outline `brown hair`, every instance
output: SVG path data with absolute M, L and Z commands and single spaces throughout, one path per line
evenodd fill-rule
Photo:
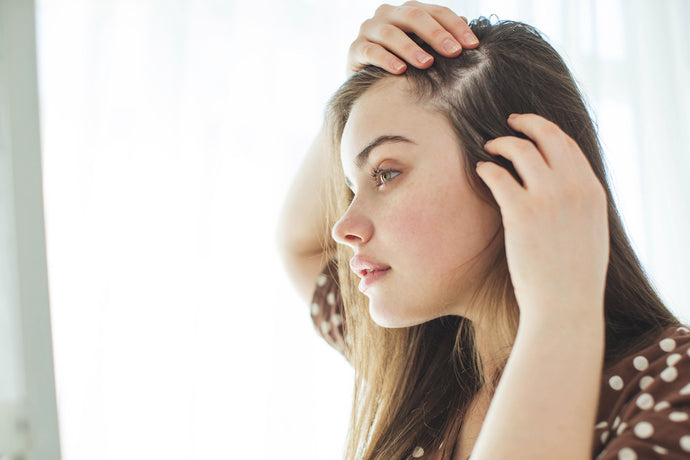
M 330 228 L 344 212 L 353 196 L 345 184 L 339 158 L 341 136 L 353 105 L 365 91 L 384 79 L 406 77 L 415 96 L 442 112 L 451 122 L 463 151 L 467 180 L 477 194 L 498 209 L 489 190 L 476 173 L 474 166 L 477 161 L 492 161 L 504 166 L 519 180 L 509 160 L 489 156 L 482 147 L 489 140 L 504 135 L 520 135 L 509 128 L 506 120 L 510 113 L 536 113 L 552 121 L 578 143 L 607 192 L 610 239 L 610 254 L 605 293 L 606 344 L 605 369 L 626 356 L 646 346 L 665 328 L 680 323 L 665 307 L 646 277 L 625 233 L 608 184 L 596 131 L 573 77 L 558 54 L 533 27 L 518 22 L 502 21 L 492 24 L 484 17 L 469 24 L 481 43 L 475 50 L 464 50 L 457 58 L 445 58 L 417 39 L 421 46 L 434 57 L 434 65 L 425 71 L 409 67 L 404 76 L 395 76 L 375 67 L 367 67 L 354 75 L 340 87 L 329 103 L 326 119 L 333 139 L 332 167 L 334 171 L 328 224 Z M 447 316 L 408 328 L 389 329 L 378 326 L 370 318 L 365 297 L 356 290 L 357 281 L 348 268 L 349 249 L 341 246 L 333 256 L 338 261 L 340 285 L 345 305 L 344 329 L 348 355 L 355 370 L 355 386 L 346 455 L 346 459 L 408 459 L 417 446 L 427 449 L 437 447 L 482 387 L 494 392 L 510 350 L 496 350 L 501 359 L 498 372 L 492 382 L 486 380 L 476 348 L 474 325 L 465 318 Z M 479 290 L 475 293 L 473 304 L 493 327 L 492 343 L 513 343 L 520 315 L 506 262 L 502 228 L 493 238 L 502 238 Z

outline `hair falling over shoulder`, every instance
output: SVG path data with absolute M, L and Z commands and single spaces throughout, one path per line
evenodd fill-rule
M 409 67 L 404 76 L 395 76 L 375 67 L 368 67 L 355 74 L 342 85 L 329 102 L 326 119 L 333 141 L 330 176 L 332 180 L 329 202 L 329 229 L 345 210 L 352 196 L 345 184 L 339 158 L 341 136 L 353 105 L 370 88 L 386 78 L 407 78 L 420 101 L 429 102 L 449 119 L 463 149 L 468 182 L 479 195 L 497 207 L 490 192 L 476 174 L 473 166 L 479 161 L 496 161 L 520 180 L 510 161 L 488 155 L 482 146 L 489 140 L 504 135 L 519 135 L 510 129 L 506 121 L 510 113 L 536 113 L 554 122 L 578 143 L 607 192 L 610 236 L 610 257 L 605 290 L 606 345 L 605 368 L 644 347 L 666 327 L 679 323 L 663 304 L 642 269 L 625 233 L 607 181 L 597 133 L 574 79 L 560 56 L 532 26 L 512 21 L 491 22 L 481 17 L 469 24 L 481 44 L 475 49 L 464 50 L 457 58 L 445 58 L 418 41 L 434 59 L 434 65 L 425 71 Z M 344 330 L 350 358 L 355 370 L 355 384 L 346 454 L 348 460 L 407 459 L 418 445 L 426 449 L 438 448 L 456 419 L 462 416 L 480 389 L 495 390 L 509 353 L 505 352 L 494 381 L 486 381 L 475 345 L 475 325 L 463 318 L 447 316 L 408 328 L 389 329 L 378 326 L 369 316 L 367 300 L 357 289 L 357 278 L 349 271 L 348 261 L 352 254 L 343 246 L 333 256 L 338 260 L 340 286 L 345 306 Z M 473 298 L 473 305 L 494 332 L 495 343 L 512 343 L 518 328 L 519 311 L 510 279 L 503 244 L 501 250 L 492 256 L 495 261 L 483 278 L 483 284 Z M 504 238 L 501 231 L 495 238 Z

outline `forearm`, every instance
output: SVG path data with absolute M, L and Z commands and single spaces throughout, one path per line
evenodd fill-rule
M 326 225 L 326 210 L 325 201 L 329 151 L 330 147 L 324 128 L 322 128 L 313 142 L 294 180 L 283 206 L 277 231 L 278 245 L 286 268 L 293 282 L 304 299 L 310 298 L 317 277 L 323 265 L 324 242 L 329 240 Z
M 605 341 L 603 317 L 597 318 L 559 318 L 521 323 L 511 354 L 489 409 L 471 458 L 477 460 L 504 458 L 537 460 L 558 458 L 583 460 L 590 458 L 593 431 L 598 403 Z

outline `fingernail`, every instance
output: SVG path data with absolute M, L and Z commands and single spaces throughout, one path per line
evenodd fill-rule
M 476 166 L 477 168 L 486 162 L 484 161 L 478 161 L 476 164 Z
M 513 113 L 509 115 L 508 119 L 513 119 L 517 117 L 519 115 L 515 113 Z
M 474 45 L 478 43 L 479 43 L 478 40 L 474 34 L 470 32 L 466 32 L 463 37 L 463 41 L 468 45 Z
M 393 62 L 393 67 L 397 72 L 401 71 L 405 68 L 405 64 L 402 62 L 397 60 Z
M 416 56 L 416 60 L 417 59 L 419 63 L 424 64 L 431 60 L 432 58 L 431 56 L 423 52 L 418 52 Z
M 461 45 L 455 41 L 450 39 L 448 39 L 443 44 L 444 48 L 448 53 L 452 53 L 456 52 L 461 49 Z

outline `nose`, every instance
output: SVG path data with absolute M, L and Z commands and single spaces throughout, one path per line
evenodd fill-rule
M 373 223 L 357 205 L 354 200 L 345 213 L 334 225 L 331 232 L 333 239 L 338 243 L 347 245 L 354 249 L 369 241 L 373 235 L 374 231 Z

